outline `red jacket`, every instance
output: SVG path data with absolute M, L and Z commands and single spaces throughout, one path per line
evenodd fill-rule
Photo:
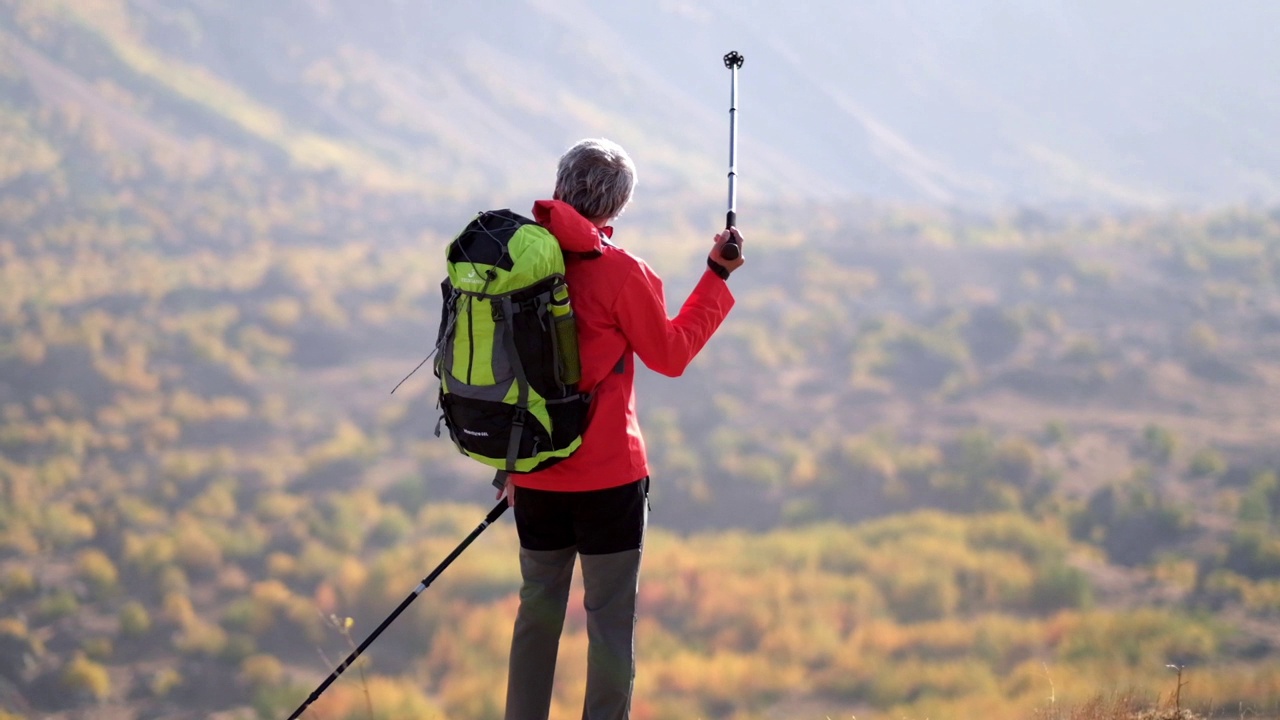
M 586 491 L 615 487 L 649 476 L 645 446 L 637 418 L 634 385 L 636 356 L 654 371 L 672 377 L 679 376 L 708 341 L 733 306 L 733 298 L 724 280 L 707 270 L 674 319 L 668 317 L 662 281 L 644 261 L 602 240 L 612 229 L 602 232 L 564 202 L 543 200 L 534 204 L 533 217 L 555 235 L 566 254 L 566 277 L 577 326 L 582 367 L 580 389 L 593 394 L 583 444 L 572 456 L 542 471 L 510 476 L 517 487 L 557 491 Z M 572 254 L 600 252 L 599 257 L 585 258 Z M 621 359 L 624 371 L 614 372 Z

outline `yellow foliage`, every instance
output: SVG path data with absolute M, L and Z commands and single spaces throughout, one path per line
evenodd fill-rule
M 335 684 L 313 704 L 309 713 L 332 720 L 402 720 L 406 718 L 417 718 L 447 720 L 445 713 L 412 682 L 375 675 L 362 682 L 349 681 Z M 372 704 L 372 716 L 367 707 Z
M 106 591 L 116 588 L 118 581 L 118 572 L 113 562 L 104 552 L 95 548 L 91 548 L 80 551 L 77 556 L 76 561 L 77 575 L 97 591 Z
M 254 600 L 273 607 L 283 607 L 293 596 L 292 592 L 281 582 L 277 580 L 269 580 L 253 584 L 251 595 Z
M 222 565 L 223 559 L 221 546 L 197 523 L 189 519 L 180 519 L 175 534 L 175 558 L 185 569 L 209 572 L 217 569 Z
M 355 558 L 350 557 L 344 559 L 340 564 L 332 579 L 337 590 L 345 602 L 351 603 L 361 595 L 368 581 L 369 573 L 367 566 Z
M 84 639 L 81 647 L 88 657 L 101 661 L 110 659 L 114 651 L 114 647 L 110 638 L 101 636 L 97 636 Z
M 269 492 L 261 495 L 258 499 L 255 511 L 263 521 L 279 520 L 295 516 L 307 505 L 307 501 L 304 497 L 281 492 Z
M 143 635 L 149 631 L 151 627 L 150 615 L 142 604 L 136 601 L 128 601 L 121 609 L 119 613 L 119 625 L 121 634 L 127 637 L 137 637 Z
M 279 686 L 284 676 L 283 664 L 274 656 L 263 654 L 257 654 L 246 658 L 241 662 L 239 676 L 240 681 L 253 688 Z
M 184 680 L 180 672 L 176 668 L 168 667 L 159 670 L 148 680 L 147 687 L 153 697 L 161 698 L 169 696 L 175 689 L 181 686 Z
M 187 508 L 195 515 L 207 518 L 222 520 L 232 520 L 238 513 L 235 496 L 235 489 L 232 482 L 214 482 L 201 495 L 191 501 Z
M 279 552 L 272 552 L 267 556 L 266 563 L 267 574 L 272 578 L 288 578 L 296 574 L 298 566 L 298 560 L 292 556 Z
M 171 592 L 164 596 L 162 603 L 162 616 L 167 622 L 180 628 L 189 626 L 197 621 L 198 617 L 190 598 L 184 594 Z
M 111 692 L 111 682 L 106 668 L 82 655 L 78 652 L 62 670 L 61 679 L 62 686 L 74 694 L 86 696 L 94 701 L 100 702 L 106 700 Z
M 36 589 L 37 583 L 33 569 L 26 565 L 10 566 L 5 570 L 3 578 L 0 582 L 0 590 L 13 595 L 20 595 L 32 592 Z
M 42 534 L 47 541 L 57 547 L 68 546 L 91 539 L 97 530 L 91 518 L 64 503 L 54 503 L 45 506 L 43 516 L 44 525 Z
M 17 638 L 24 638 L 28 637 L 29 630 L 24 619 L 13 617 L 4 617 L 0 619 L 0 635 L 6 635 Z
M 225 631 L 215 623 L 208 622 L 198 617 L 192 617 L 183 626 L 177 635 L 173 639 L 174 647 L 181 652 L 209 656 L 215 656 L 222 651 L 227 644 L 227 636 Z

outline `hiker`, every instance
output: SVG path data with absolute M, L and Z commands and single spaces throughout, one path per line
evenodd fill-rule
M 509 661 L 506 720 L 546 720 L 549 714 L 555 665 L 575 561 L 581 555 L 589 647 L 583 720 L 622 720 L 629 715 L 634 676 L 634 632 L 639 571 L 648 507 L 649 469 L 636 411 L 634 380 L 636 358 L 662 375 L 679 376 L 711 337 L 734 303 L 726 282 L 744 259 L 724 260 L 720 250 L 730 238 L 741 240 L 735 228 L 716 234 L 704 274 L 673 320 L 668 315 L 661 280 L 645 262 L 611 243 L 613 221 L 630 201 L 636 180 L 634 164 L 624 149 L 605 139 L 580 140 L 560 158 L 553 199 L 535 202 L 534 218 L 553 233 L 563 247 L 592 248 L 591 252 L 566 252 L 566 277 L 576 318 L 581 358 L 581 389 L 593 396 L 581 447 L 570 457 L 542 471 L 511 475 L 498 497 L 506 495 L 514 511 L 519 538 L 522 584 Z

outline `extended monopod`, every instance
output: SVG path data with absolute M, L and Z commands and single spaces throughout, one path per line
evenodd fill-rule
M 306 710 L 376 639 L 487 527 L 495 522 L 509 508 L 508 499 L 504 497 L 488 514 L 484 520 L 423 580 L 377 628 L 331 673 L 289 717 L 288 720 L 297 720 Z
M 736 198 L 737 110 L 738 82 L 738 70 L 743 66 L 745 57 L 736 51 L 732 51 L 724 56 L 724 64 L 731 72 L 730 131 L 730 142 L 728 184 L 728 210 L 726 218 L 726 229 L 736 226 Z M 740 248 L 735 237 L 731 236 L 721 248 L 721 255 L 727 260 L 736 260 L 740 255 Z

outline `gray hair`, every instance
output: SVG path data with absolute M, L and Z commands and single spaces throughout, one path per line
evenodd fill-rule
M 584 139 L 575 144 L 559 160 L 554 198 L 565 201 L 588 219 L 594 221 L 607 221 L 619 216 L 631 199 L 636 181 L 635 166 L 627 153 L 620 145 L 605 139 Z

